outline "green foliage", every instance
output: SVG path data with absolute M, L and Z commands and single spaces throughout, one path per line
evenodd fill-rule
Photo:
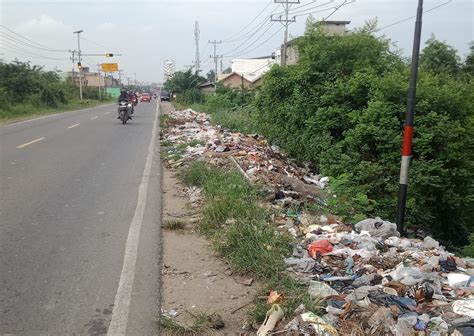
M 420 66 L 425 69 L 431 72 L 435 73 L 446 72 L 452 75 L 458 74 L 460 70 L 460 58 L 457 54 L 456 49 L 444 42 L 439 41 L 433 36 L 426 41 L 426 46 L 420 56 Z
M 198 88 L 200 84 L 204 83 L 206 79 L 194 73 L 190 70 L 185 71 L 180 71 L 176 72 L 173 76 L 164 83 L 164 88 L 173 92 L 177 94 L 177 99 L 179 103 L 189 104 L 192 103 L 198 103 L 203 102 L 204 98 L 202 94 Z
M 467 56 L 463 67 L 463 71 L 471 76 L 474 75 L 474 42 L 471 42 L 470 45 L 470 52 Z
M 294 66 L 286 67 L 275 66 L 266 76 L 262 86 L 255 99 L 255 109 L 252 115 L 260 131 L 274 143 L 279 145 L 291 156 L 302 162 L 311 162 L 325 175 L 333 176 L 333 190 L 339 196 L 328 205 L 347 217 L 359 218 L 363 215 L 384 217 L 393 221 L 395 217 L 402 136 L 410 65 L 403 62 L 402 57 L 390 51 L 389 41 L 372 35 L 373 24 L 341 37 L 325 36 L 316 24 L 309 24 L 305 37 L 299 38 L 300 63 Z M 432 39 L 423 53 L 423 66 L 419 72 L 413 153 L 407 209 L 407 221 L 412 226 L 426 229 L 450 247 L 459 246 L 467 242 L 467 233 L 473 231 L 474 199 L 473 141 L 474 125 L 473 121 L 474 89 L 471 79 L 457 76 L 458 59 L 453 48 Z M 444 69 L 435 60 L 442 57 L 446 62 Z
M 205 198 L 205 207 L 203 213 L 203 219 L 200 225 L 200 230 L 212 239 L 218 252 L 230 261 L 235 269 L 242 273 L 250 273 L 263 279 L 269 279 L 279 275 L 285 269 L 281 258 L 289 252 L 289 239 L 285 236 L 277 234 L 273 228 L 265 222 L 265 212 L 259 205 L 261 194 L 258 188 L 249 184 L 238 171 L 223 171 L 212 167 L 202 162 L 195 162 L 184 172 L 184 181 L 188 184 L 202 187 Z
M 70 82 L 62 82 L 56 72 L 49 71 L 45 71 L 40 67 L 26 63 L 15 62 L 15 63 L 0 64 L 0 120 L 6 120 L 23 116 L 48 112 L 52 112 L 58 109 L 67 109 L 79 107 L 78 103 L 79 89 Z M 85 87 L 84 90 L 84 98 L 98 100 L 98 89 Z M 111 98 L 104 95 L 104 101 Z

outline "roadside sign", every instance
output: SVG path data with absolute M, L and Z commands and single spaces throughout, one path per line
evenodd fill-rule
M 117 72 L 118 70 L 118 63 L 102 63 L 101 66 L 102 71 L 105 72 Z

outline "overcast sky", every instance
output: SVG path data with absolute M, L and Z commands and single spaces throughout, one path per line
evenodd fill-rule
M 136 75 L 138 81 L 161 82 L 163 77 L 163 60 L 174 59 L 178 69 L 191 64 L 195 58 L 194 28 L 195 20 L 199 20 L 201 58 L 206 73 L 212 66 L 209 56 L 212 50 L 208 40 L 228 40 L 245 27 L 249 28 L 234 37 L 247 37 L 237 41 L 218 44 L 218 53 L 234 57 L 224 57 L 224 68 L 229 65 L 231 59 L 269 55 L 283 42 L 283 30 L 277 32 L 281 27 L 280 23 L 269 24 L 269 14 L 281 12 L 281 6 L 269 0 L 218 0 L 212 1 L 190 0 L 143 0 L 139 1 L 127 0 L 0 0 L 1 24 L 29 39 L 52 49 L 77 49 L 77 39 L 73 32 L 82 28 L 85 40 L 81 40 L 81 50 L 86 53 L 100 53 L 109 52 L 122 53 L 124 56 L 113 58 L 131 79 Z M 473 24 L 474 12 L 472 0 L 424 0 L 425 10 L 447 2 L 448 4 L 425 14 L 423 21 L 422 39 L 423 44 L 433 32 L 438 39 L 446 41 L 457 49 L 462 58 L 468 53 L 468 43 L 473 40 L 474 28 Z M 351 20 L 350 28 L 361 26 L 365 21 L 378 17 L 379 28 L 401 20 L 416 14 L 416 0 L 357 0 L 339 9 L 329 20 Z M 34 63 L 43 65 L 48 69 L 70 70 L 72 66 L 68 53 L 48 51 L 29 47 L 6 38 L 0 33 L 0 56 L 9 62 L 17 56 L 20 61 L 30 60 Z M 344 0 L 300 0 L 300 5 L 293 5 L 297 22 L 290 25 L 290 36 L 295 37 L 303 34 L 308 12 L 320 11 L 313 14 L 315 19 L 323 18 L 332 12 L 332 7 L 341 4 Z M 381 31 L 401 48 L 408 57 L 411 52 L 414 18 Z M 97 63 L 113 61 L 109 58 L 91 57 L 83 61 L 95 67 Z M 266 6 L 265 10 L 252 24 L 248 25 Z M 1 32 L 18 37 L 0 27 Z M 44 59 L 44 56 L 63 59 L 59 60 Z M 23 55 L 26 49 L 30 56 Z M 266 22 L 256 30 L 261 22 Z

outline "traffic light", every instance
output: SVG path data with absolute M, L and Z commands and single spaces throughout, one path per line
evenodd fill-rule
M 112 53 L 106 53 L 106 57 L 112 57 L 115 55 Z
M 82 66 L 81 62 L 78 62 L 77 65 L 78 69 L 81 69 L 82 67 Z

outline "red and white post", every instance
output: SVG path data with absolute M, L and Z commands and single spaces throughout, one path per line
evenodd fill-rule
M 406 209 L 406 205 L 408 185 L 408 176 L 410 164 L 412 143 L 414 116 L 416 101 L 416 87 L 419 58 L 420 45 L 422 22 L 423 4 L 423 0 L 418 0 L 418 4 L 415 27 L 412 57 L 410 83 L 408 94 L 408 98 L 403 142 L 399 186 L 399 193 L 397 213 L 397 229 L 402 236 L 404 233 L 404 226 Z

